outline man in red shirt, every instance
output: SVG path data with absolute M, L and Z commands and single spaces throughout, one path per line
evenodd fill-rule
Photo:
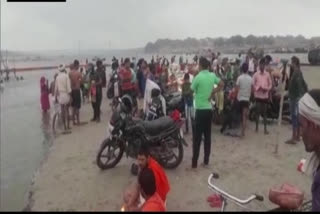
M 146 202 L 142 205 L 141 210 L 143 212 L 165 212 L 166 210 L 165 205 L 163 201 L 156 190 L 156 178 L 154 173 L 152 169 L 148 168 L 144 168 L 141 172 L 138 179 L 142 195 Z
M 166 197 L 168 193 L 170 190 L 169 182 L 166 175 L 164 171 L 158 163 L 151 157 L 147 148 L 146 147 L 142 147 L 139 152 L 138 155 L 137 159 L 140 171 L 139 175 L 145 169 L 149 169 L 153 172 L 155 179 L 156 191 L 157 193 L 164 203 L 166 202 Z M 139 199 L 139 196 L 141 192 L 141 187 L 137 182 L 136 184 L 130 188 L 133 188 L 131 192 L 127 191 L 125 194 L 124 198 L 127 203 L 126 202 L 127 208 L 128 209 L 132 209 L 134 210 L 136 208 L 133 208 Z

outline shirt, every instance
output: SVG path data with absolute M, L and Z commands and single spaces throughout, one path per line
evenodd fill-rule
M 71 93 L 71 84 L 69 76 L 66 73 L 60 72 L 57 77 L 55 83 L 55 92 L 62 93 L 69 93 L 67 94 Z
M 291 77 L 289 81 L 288 94 L 290 99 L 296 101 L 297 101 L 308 91 L 307 86 L 303 77 L 302 73 L 300 69 L 296 69 L 298 70 L 294 70 Z
M 166 201 L 166 196 L 170 189 L 169 183 L 166 175 L 164 171 L 161 167 L 153 158 L 149 158 L 148 165 L 148 166 L 153 172 L 155 177 L 156 189 L 157 194 L 159 194 L 159 195 L 162 200 L 162 201 Z
M 209 99 L 210 98 L 215 84 L 219 84 L 220 80 L 214 73 L 211 73 L 207 70 L 203 70 L 193 79 L 191 87 L 195 94 L 195 109 L 211 109 L 212 107 L 210 102 Z
M 253 75 L 254 94 L 255 98 L 262 99 L 268 99 L 269 97 L 269 91 L 271 90 L 272 86 L 272 82 L 271 77 L 269 73 L 265 71 L 262 74 L 260 70 Z M 263 91 L 260 89 L 263 89 L 267 91 Z
M 82 80 L 82 74 L 77 70 L 71 70 L 69 74 L 70 79 L 71 83 L 71 88 L 72 90 L 76 89 L 80 89 L 80 85 Z
M 238 77 L 236 84 L 239 88 L 238 94 L 237 96 L 237 100 L 240 101 L 248 101 L 250 100 L 252 85 L 252 79 L 250 75 L 246 74 L 243 74 Z
M 141 212 L 165 212 L 166 210 L 165 205 L 160 196 L 159 196 L 157 192 L 143 204 Z
M 315 174 L 312 186 L 312 212 L 319 212 L 320 210 L 320 171 L 318 170 Z

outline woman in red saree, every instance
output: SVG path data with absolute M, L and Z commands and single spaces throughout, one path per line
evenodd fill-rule
M 46 80 L 46 78 L 42 76 L 40 80 L 40 84 L 41 98 L 40 97 L 42 111 L 45 113 L 50 109 L 49 95 L 50 91 L 49 89 L 48 80 Z

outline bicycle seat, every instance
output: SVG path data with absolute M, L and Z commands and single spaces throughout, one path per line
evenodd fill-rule
M 171 117 L 167 116 L 151 121 L 143 121 L 142 124 L 147 134 L 151 136 L 155 136 L 166 130 L 171 128 L 175 126 L 175 122 L 174 121 Z

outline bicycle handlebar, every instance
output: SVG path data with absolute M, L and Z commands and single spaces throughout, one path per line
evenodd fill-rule
M 218 179 L 219 177 L 220 176 L 216 173 L 211 173 L 208 179 L 208 184 L 210 188 L 220 194 L 224 197 L 230 200 L 240 204 L 243 205 L 247 204 L 254 200 L 263 201 L 264 199 L 264 197 L 260 195 L 256 194 L 250 196 L 249 198 L 245 199 L 240 199 L 222 190 L 216 186 L 212 183 L 211 182 L 212 179 Z

